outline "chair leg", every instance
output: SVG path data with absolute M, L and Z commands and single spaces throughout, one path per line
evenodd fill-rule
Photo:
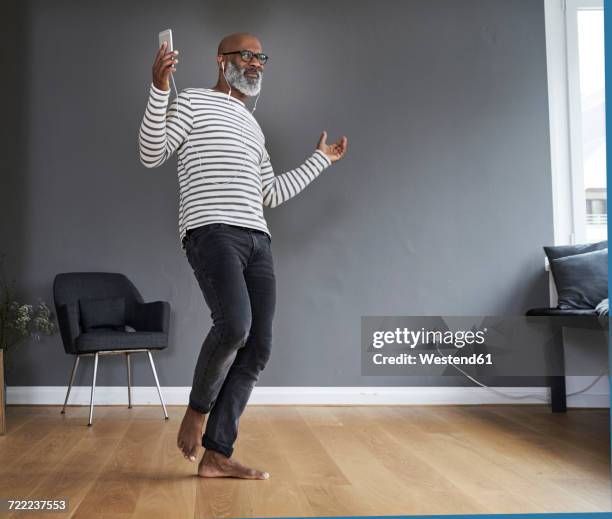
M 65 414 L 65 411 L 69 397 L 74 381 L 79 362 L 80 358 L 79 355 L 75 355 L 75 360 L 72 369 L 70 381 L 65 400 L 63 407 L 61 411 L 61 414 Z
M 94 398 L 96 381 L 97 370 L 98 364 L 99 353 L 96 352 L 94 359 L 94 365 L 92 385 L 91 389 L 90 406 L 89 420 L 88 425 L 91 426 L 93 417 Z
M 160 400 L 162 405 L 165 418 L 166 419 L 168 419 L 168 416 L 166 408 L 161 391 L 156 371 L 151 351 L 147 350 L 148 355 L 151 367 L 155 380 Z
M 131 389 L 131 372 L 130 357 L 130 353 L 126 353 L 127 376 L 128 384 L 128 408 L 132 408 Z

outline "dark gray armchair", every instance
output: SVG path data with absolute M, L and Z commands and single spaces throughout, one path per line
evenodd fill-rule
M 126 357 L 128 388 L 128 407 L 132 408 L 131 397 L 131 384 L 130 353 L 147 352 L 165 418 L 169 419 L 161 391 L 151 350 L 162 350 L 168 346 L 170 307 L 169 302 L 159 301 L 145 303 L 137 289 L 127 277 L 120 273 L 88 272 L 58 273 L 54 280 L 53 291 L 56 314 L 65 351 L 75 357 L 65 401 L 61 413 L 65 411 L 80 359 L 84 356 L 94 356 L 93 379 L 91 389 L 89 420 L 88 425 L 92 426 L 96 378 L 99 356 L 125 353 Z

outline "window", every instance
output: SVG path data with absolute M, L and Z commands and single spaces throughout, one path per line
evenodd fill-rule
M 605 124 L 605 73 L 604 50 L 604 13 L 602 0 L 565 0 L 565 19 L 567 54 L 567 90 L 569 113 L 570 180 L 573 241 L 577 243 L 598 241 L 607 239 L 606 153 Z

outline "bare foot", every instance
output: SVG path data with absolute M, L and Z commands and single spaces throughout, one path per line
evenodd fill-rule
M 177 445 L 182 452 L 185 458 L 195 462 L 197 455 L 197 448 L 201 445 L 203 425 L 205 419 L 205 415 L 194 410 L 188 405 L 179 430 L 177 438 Z
M 198 467 L 198 476 L 203 477 L 232 477 L 250 479 L 267 479 L 270 477 L 269 473 L 244 466 L 240 463 L 218 452 L 206 449 Z

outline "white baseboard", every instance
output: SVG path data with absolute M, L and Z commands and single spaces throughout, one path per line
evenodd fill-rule
M 567 406 L 570 408 L 610 408 L 610 395 L 607 393 L 584 393 L 582 394 L 568 397 Z
M 515 397 L 509 398 L 480 387 L 259 387 L 255 386 L 248 405 L 429 405 L 504 404 L 543 404 L 549 402 L 550 392 L 548 387 L 499 387 L 494 389 Z M 7 403 L 21 405 L 63 405 L 68 386 L 8 386 L 7 391 Z M 127 405 L 127 386 L 98 386 L 95 392 L 95 405 Z M 569 398 L 568 407 L 609 407 L 609 396 L 605 394 L 590 394 L 586 393 Z M 137 405 L 160 405 L 156 387 L 137 386 L 132 388 L 132 404 Z M 166 405 L 187 405 L 190 387 L 163 387 L 162 391 Z M 90 393 L 90 386 L 74 386 L 70 394 L 69 405 L 89 405 Z
M 545 387 L 500 387 L 495 390 L 514 396 L 509 398 L 480 387 L 255 387 L 248 404 L 251 405 L 409 405 L 519 404 L 547 403 L 550 397 L 549 389 Z M 62 405 L 67 391 L 67 386 L 8 386 L 7 391 L 7 403 L 22 405 Z M 127 386 L 98 386 L 95 392 L 95 405 L 127 405 Z M 609 407 L 609 398 L 607 394 L 585 394 L 570 397 L 568 404 L 571 407 Z M 137 386 L 132 388 L 132 402 L 136 405 L 159 405 L 156 387 Z M 166 405 L 187 405 L 190 387 L 163 387 L 162 391 Z M 89 405 L 90 393 L 90 386 L 74 386 L 69 401 L 69 405 Z

